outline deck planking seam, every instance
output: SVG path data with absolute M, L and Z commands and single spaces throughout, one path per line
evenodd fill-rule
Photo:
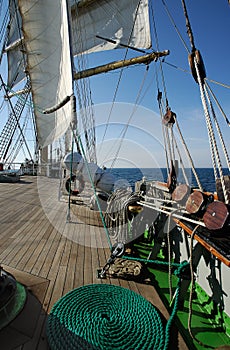
M 67 268 L 67 272 L 66 270 L 67 275 L 65 279 L 65 282 L 63 290 L 63 295 L 64 295 L 68 292 L 74 288 L 74 280 L 76 272 L 76 262 L 78 253 L 78 249 L 79 245 L 78 244 L 74 242 L 75 231 L 75 227 L 76 226 L 72 225 L 70 227 L 72 233 L 71 236 L 72 240 L 71 241 L 72 245 L 71 243 L 69 258 Z M 68 275 L 68 279 L 67 277 Z
M 52 234 L 53 228 L 53 227 L 48 219 L 46 219 L 43 229 L 43 234 L 41 238 L 40 237 L 40 242 L 38 242 L 38 245 L 34 247 L 34 249 L 33 256 L 29 259 L 27 263 L 29 264 L 30 261 L 30 266 L 28 266 L 28 272 L 33 270 L 36 263 L 39 258 L 40 258 L 41 261 L 41 254 L 45 252 L 48 254 L 49 252 L 46 248 L 46 244 L 47 244 L 50 238 L 50 234 Z M 52 219 L 55 220 L 58 216 L 57 212 Z M 43 254 L 43 258 L 44 260 L 44 256 Z
M 24 247 L 22 247 L 26 250 L 23 255 L 23 250 L 21 251 L 22 255 L 21 259 L 18 261 L 18 265 L 19 263 L 22 269 L 26 266 L 22 264 L 25 263 L 25 265 L 30 258 L 30 257 L 34 257 L 34 252 L 41 240 L 44 236 L 49 223 L 43 219 L 42 214 L 38 221 L 36 227 L 33 222 L 31 223 L 30 224 L 24 232 L 25 233 L 25 237 L 26 243 Z M 32 231 L 32 236 L 31 234 Z
M 26 201 L 32 200 L 33 204 L 32 206 L 27 202 L 23 204 L 21 209 L 17 208 L 14 212 L 18 220 L 18 225 L 23 224 L 19 229 L 14 221 L 7 230 L 11 231 L 11 236 L 7 237 L 1 229 L 1 244 L 3 239 L 4 247 L 0 245 L 0 260 L 3 256 L 7 261 L 7 254 L 13 254 L 8 257 L 11 265 L 16 265 L 23 270 L 32 273 L 36 276 L 46 278 L 49 282 L 48 287 L 44 296 L 43 307 L 34 337 L 31 341 L 18 348 L 18 350 L 48 350 L 47 344 L 44 339 L 45 333 L 45 325 L 46 313 L 49 313 L 54 303 L 63 295 L 74 288 L 90 283 L 109 283 L 130 289 L 146 298 L 162 309 L 162 314 L 167 313 L 153 286 L 139 283 L 135 281 L 129 281 L 116 278 L 97 279 L 97 268 L 104 266 L 110 255 L 110 251 L 106 235 L 104 229 L 93 226 L 88 226 L 83 223 L 78 222 L 77 217 L 71 216 L 72 222 L 66 224 L 66 203 L 58 203 L 55 199 L 54 193 L 50 195 L 46 190 L 48 182 L 39 187 L 40 197 L 36 188 L 35 178 L 32 178 L 33 183 L 28 185 Z M 7 208 L 10 209 L 10 203 L 17 194 L 16 187 L 10 192 L 12 196 L 7 195 L 5 187 L 2 195 L 0 185 L 0 198 L 5 198 Z M 23 189 L 19 183 L 18 188 L 20 195 L 13 205 L 18 205 L 18 203 L 23 203 Z M 49 214 L 49 218 L 45 217 L 46 210 Z M 4 216 L 1 212 L 0 219 Z M 16 252 L 17 256 L 13 257 Z M 6 209 L 3 213 L 7 213 Z M 29 211 L 31 210 L 31 218 Z M 55 228 L 53 225 L 55 221 Z M 9 220 L 10 216 L 6 219 Z
M 5 262 L 6 264 L 16 266 L 16 265 L 20 260 L 23 256 L 25 251 L 27 251 L 28 248 L 32 242 L 33 238 L 31 234 L 31 230 L 33 231 L 34 227 L 34 223 L 30 221 L 25 225 L 25 228 L 24 225 L 11 237 L 15 239 L 14 240 L 13 249 L 12 248 L 10 252 L 8 252 Z M 42 211 L 35 213 L 35 218 L 41 217 L 40 220 L 42 220 Z
M 16 251 L 18 251 L 18 249 L 20 246 L 20 241 L 24 239 L 25 236 L 24 233 L 28 227 L 29 226 L 31 225 L 31 222 L 28 220 L 15 231 L 12 231 L 12 233 L 5 243 L 5 245 L 8 244 L 8 245 L 1 254 L 0 257 L 0 259 L 9 259 L 5 261 L 9 261 L 11 258 L 11 254 L 14 258 L 15 252 Z M 38 214 L 42 215 L 42 210 L 39 214 L 39 212 L 36 212 L 36 217 L 40 215 Z M 18 224 L 20 225 L 20 221 Z

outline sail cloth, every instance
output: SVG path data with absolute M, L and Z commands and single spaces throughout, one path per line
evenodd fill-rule
M 131 46 L 137 48 L 150 48 L 151 44 L 148 5 L 148 0 L 120 0 L 80 1 L 80 3 L 89 3 L 88 6 L 78 6 L 76 0 L 69 0 L 71 7 L 72 26 L 73 36 L 73 51 L 74 55 L 84 52 L 93 52 L 105 50 L 110 50 L 115 48 L 119 48 L 119 43 Z M 116 41 L 116 44 L 96 37 L 98 36 Z
M 70 51 L 68 21 L 66 5 L 66 0 L 17 0 L 22 18 L 22 25 L 24 37 L 24 42 L 27 54 L 27 67 L 30 77 L 38 139 L 39 147 L 44 147 L 63 135 L 69 126 L 71 121 L 71 103 L 69 102 L 63 107 L 56 111 L 50 114 L 44 114 L 43 111 L 52 107 L 62 102 L 66 97 L 72 95 L 72 73 Z
M 38 141 L 40 147 L 44 147 L 63 135 L 71 123 L 71 106 L 70 102 L 55 112 L 45 115 L 43 111 L 61 103 L 66 97 L 72 95 L 72 73 L 70 52 L 68 18 L 67 17 L 66 0 L 17 0 L 22 20 L 22 28 L 27 58 L 27 64 L 26 68 L 30 76 Z M 114 49 L 121 43 L 140 48 L 147 48 L 151 46 L 148 10 L 148 0 L 107 0 L 93 1 L 83 0 L 90 3 L 85 7 L 77 6 L 77 1 L 67 0 L 71 6 L 73 49 L 73 55 L 85 52 Z M 97 35 L 117 41 L 116 45 L 95 37 Z M 84 40 L 80 40 L 79 33 Z
M 18 83 L 25 78 L 25 69 L 24 65 L 25 63 L 23 55 L 23 41 L 21 33 L 21 18 L 15 1 L 9 1 L 9 12 L 10 16 L 9 29 L 7 41 L 4 51 L 7 53 L 8 68 L 8 72 L 7 83 L 9 90 Z

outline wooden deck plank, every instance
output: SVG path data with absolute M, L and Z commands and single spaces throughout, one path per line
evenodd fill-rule
M 52 233 L 46 243 L 46 246 L 40 258 L 39 263 L 40 261 L 40 266 L 38 264 L 37 269 L 38 271 L 40 267 L 39 275 L 45 278 L 49 275 L 50 270 L 55 256 L 57 250 L 61 239 L 61 236 L 59 232 L 58 233 L 56 229 L 53 229 Z
M 53 305 L 58 299 L 74 288 L 87 284 L 96 283 L 109 283 L 133 290 L 155 304 L 166 317 L 168 317 L 167 311 L 156 293 L 155 289 L 150 285 L 115 278 L 97 279 L 97 269 L 104 266 L 110 255 L 110 251 L 106 233 L 104 227 L 89 226 L 81 222 L 76 215 L 71 214 L 70 221 L 67 223 L 67 207 L 65 202 L 59 201 L 55 190 L 58 186 L 58 181 L 54 179 L 38 179 L 29 176 L 24 178 L 23 183 L 12 184 L 0 184 L 0 200 L 4 201 L 4 207 L 0 214 L 0 223 L 2 219 L 0 230 L 0 262 L 27 274 L 24 283 L 30 288 L 32 277 L 43 278 L 46 282 L 35 287 L 35 292 L 41 304 L 41 311 L 33 338 L 25 344 L 20 346 L 17 350 L 49 350 L 45 336 L 45 320 Z M 187 349 L 180 345 L 180 349 Z
M 5 261 L 4 262 L 4 263 L 9 264 L 10 260 L 14 258 L 17 253 L 24 245 L 25 239 L 26 241 L 25 234 L 25 233 L 29 226 L 30 229 L 31 227 L 31 220 L 21 224 L 19 220 L 19 227 L 14 232 L 13 230 L 11 235 L 8 239 L 8 243 L 7 247 L 2 247 L 5 249 L 1 252 L 0 259 Z M 33 215 L 32 216 L 35 221 L 39 216 L 43 215 L 42 214 L 42 210 L 38 211 Z M 29 232 L 31 237 L 31 229 Z
M 25 266 L 25 270 L 33 274 L 38 274 L 41 269 L 41 263 L 43 262 L 44 258 L 45 255 L 46 257 L 48 247 L 47 246 L 47 232 L 51 237 L 53 230 L 53 229 L 51 225 L 49 224 L 45 232 L 43 237 L 39 243 L 34 253 L 33 257 L 30 258 Z
M 76 271 L 76 264 L 78 252 L 78 244 L 77 244 L 73 241 L 72 241 L 70 254 L 68 264 L 66 273 L 68 277 L 68 278 L 65 279 L 65 283 L 63 292 L 64 296 L 66 293 L 74 288 L 74 282 Z M 71 226 L 72 232 L 72 237 L 74 237 L 75 230 L 75 226 L 73 225 Z
M 47 223 L 43 223 L 41 219 L 38 223 L 39 225 L 36 230 L 35 229 L 33 225 L 30 230 L 34 230 L 34 234 L 36 238 L 30 238 L 27 236 L 28 238 L 23 248 L 23 249 L 27 250 L 24 253 L 20 251 L 18 252 L 19 258 L 16 264 L 18 269 L 22 269 L 26 271 L 30 271 L 36 260 L 37 254 L 36 250 L 40 248 L 40 245 L 44 245 L 46 241 L 47 240 L 43 239 L 44 233 L 46 231 L 47 227 Z M 15 263 L 14 262 L 14 258 L 12 262 L 11 264 Z M 20 257 L 21 254 L 21 259 Z

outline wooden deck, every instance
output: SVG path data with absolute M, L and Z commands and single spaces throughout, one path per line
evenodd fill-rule
M 70 222 L 67 222 L 67 204 L 58 200 L 58 188 L 59 184 L 57 180 L 43 177 L 35 177 L 23 176 L 20 182 L 11 184 L 0 183 L 0 198 L 1 202 L 0 221 L 0 262 L 6 271 L 10 272 L 23 284 L 28 287 L 28 298 L 24 309 L 17 318 L 6 327 L 0 331 L 0 344 L 2 350 L 36 350 L 49 349 L 46 338 L 45 329 L 45 323 L 47 315 L 56 301 L 70 290 L 86 284 L 99 283 L 110 283 L 130 289 L 140 294 L 154 304 L 167 319 L 169 317 L 168 313 L 152 285 L 119 279 L 97 279 L 97 268 L 103 266 L 109 256 L 109 251 L 105 233 L 103 228 L 92 226 L 88 226 L 78 221 L 76 216 L 71 215 Z M 174 330 L 173 350 L 188 349 L 181 336 Z

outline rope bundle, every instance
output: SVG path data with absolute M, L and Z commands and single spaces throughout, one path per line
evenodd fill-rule
M 108 200 L 108 204 L 107 209 L 105 215 L 105 220 L 106 224 L 109 229 L 109 234 L 112 239 L 116 241 L 120 241 L 126 243 L 133 239 L 134 232 L 130 233 L 130 223 L 133 221 L 134 217 L 130 217 L 130 214 L 128 210 L 128 206 L 133 204 L 140 200 L 140 196 L 126 189 L 119 189 L 113 193 Z M 140 215 L 138 219 L 140 221 Z M 143 230 L 142 234 L 144 232 L 144 228 Z
M 47 326 L 47 333 L 49 344 L 52 350 L 100 349 L 104 350 L 113 349 L 125 350 L 138 349 L 144 350 L 162 349 L 164 346 L 165 336 L 160 315 L 153 305 L 141 296 L 125 288 L 106 284 L 94 284 L 80 287 L 69 292 L 54 305 L 49 316 Z

